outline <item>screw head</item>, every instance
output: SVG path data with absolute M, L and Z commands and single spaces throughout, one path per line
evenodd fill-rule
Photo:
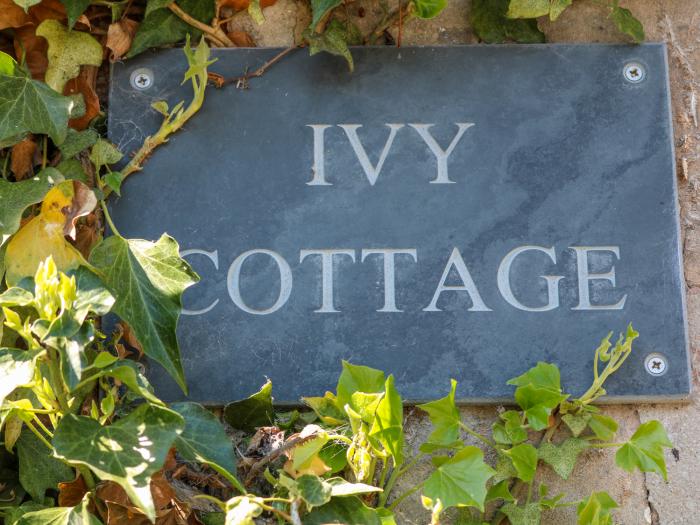
M 135 89 L 142 91 L 148 89 L 153 85 L 154 79 L 153 73 L 150 69 L 144 68 L 140 68 L 133 70 L 130 76 L 130 80 L 131 86 Z
M 623 75 L 626 80 L 631 83 L 639 83 L 643 81 L 646 76 L 646 72 L 645 67 L 641 64 L 637 62 L 632 62 L 625 64 L 623 70 Z
M 660 376 L 664 374 L 667 370 L 668 366 L 667 359 L 662 355 L 658 353 L 652 353 L 647 356 L 644 363 L 646 371 L 651 375 L 656 376 Z

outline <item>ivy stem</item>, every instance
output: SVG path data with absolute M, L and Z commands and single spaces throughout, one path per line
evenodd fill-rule
M 203 23 L 188 14 L 174 2 L 168 5 L 168 7 L 176 16 L 188 24 L 201 31 L 205 34 L 220 47 L 235 47 L 235 44 L 231 41 L 223 30 L 219 27 L 213 27 Z
M 469 434 L 474 437 L 491 447 L 496 451 L 500 451 L 494 442 L 493 442 L 484 436 L 470 428 L 469 426 L 465 424 L 460 420 L 458 425 Z
M 623 443 L 593 443 L 588 445 L 593 448 L 613 448 L 617 447 L 617 448 L 621 447 L 625 444 Z
M 401 494 L 395 499 L 392 502 L 388 507 L 389 510 L 393 511 L 395 507 L 399 505 L 403 500 L 418 490 L 423 487 L 424 482 L 422 482 L 412 487 Z
M 384 490 L 381 494 L 379 498 L 379 506 L 384 507 L 386 504 L 386 502 L 396 482 L 401 474 L 401 471 L 398 465 L 394 464 L 392 472 L 387 483 L 383 488 Z
M 52 451 L 54 450 L 52 445 L 36 427 L 29 421 L 25 421 L 25 423 L 30 430 L 39 438 L 42 443 Z
M 52 439 L 53 438 L 53 434 L 41 421 L 35 414 L 33 417 L 34 422 Z
M 100 200 L 100 205 L 106 220 L 109 226 L 113 233 L 119 237 L 123 238 L 116 227 L 110 215 L 104 200 Z
M 63 379 L 61 376 L 59 359 L 56 351 L 52 349 L 48 349 L 47 360 L 47 364 L 53 384 L 53 386 L 59 406 L 63 414 L 67 414 L 71 412 L 64 386 Z
M 425 452 L 419 452 L 412 460 L 399 471 L 399 476 L 403 475 L 404 474 L 413 467 L 425 456 Z

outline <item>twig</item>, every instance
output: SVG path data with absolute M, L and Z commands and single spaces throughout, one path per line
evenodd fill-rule
M 245 73 L 244 75 L 225 80 L 222 85 L 231 83 L 235 83 L 238 88 L 246 89 L 248 80 L 252 78 L 261 77 L 270 67 L 295 50 L 304 47 L 304 43 L 300 45 L 295 45 L 285 49 L 266 62 L 252 73 Z
M 191 16 L 183 10 L 174 2 L 173 2 L 167 6 L 176 15 L 185 22 L 208 35 L 215 43 L 222 47 L 234 47 L 235 45 L 221 29 L 217 27 L 216 28 L 203 23 Z
M 252 465 L 245 481 L 245 485 L 249 486 L 257 475 L 270 463 L 277 459 L 281 455 L 290 449 L 307 441 L 317 438 L 319 436 L 315 433 L 308 436 L 302 437 L 295 437 L 290 439 L 285 442 L 278 448 L 272 451 L 268 454 Z

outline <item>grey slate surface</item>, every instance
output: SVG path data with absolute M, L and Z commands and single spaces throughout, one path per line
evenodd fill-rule
M 126 180 L 121 197 L 112 202 L 112 214 L 122 235 L 155 240 L 166 230 L 186 249 L 217 250 L 219 269 L 201 254 L 187 257 L 203 280 L 185 293 L 186 308 L 199 309 L 219 301 L 207 314 L 181 317 L 179 333 L 191 400 L 217 404 L 251 394 L 270 376 L 277 401 L 290 402 L 334 388 L 342 358 L 393 372 L 404 399 L 422 400 L 446 395 L 451 377 L 459 380 L 458 397 L 465 402 L 497 402 L 513 393 L 505 382 L 543 359 L 561 365 L 564 389 L 579 395 L 591 384 L 593 351 L 608 331 L 622 332 L 630 321 L 641 334 L 628 361 L 606 386 L 612 400 L 621 401 L 678 399 L 690 389 L 684 297 L 665 46 L 658 43 L 638 46 L 586 45 L 485 46 L 354 49 L 356 71 L 350 75 L 340 58 L 297 51 L 251 81 L 249 89 L 209 89 L 202 111 L 148 161 L 144 171 Z M 190 96 L 189 85 L 179 85 L 187 65 L 180 49 L 147 54 L 113 68 L 109 129 L 111 140 L 131 152 L 162 120 L 149 104 L 163 98 L 172 105 Z M 288 262 L 294 279 L 288 302 L 270 315 L 250 315 L 234 305 L 226 289 L 229 266 L 242 252 L 254 249 L 274 250 Z M 556 265 L 544 253 L 530 252 L 517 258 L 510 275 L 514 294 L 524 305 L 541 306 L 548 301 L 543 275 L 559 275 L 560 307 L 546 312 L 522 311 L 508 304 L 498 289 L 496 275 L 503 256 L 523 244 L 555 248 Z M 251 307 L 263 309 L 275 303 L 280 287 L 277 269 L 265 255 L 256 255 L 243 265 L 240 294 Z M 627 295 L 622 310 L 572 310 L 578 301 L 577 266 L 572 246 L 619 246 L 620 260 L 607 251 L 589 254 L 590 272 L 606 272 L 614 265 L 617 285 L 599 279 L 589 285 L 592 304 L 612 304 Z M 473 304 L 466 292 L 444 292 L 438 302 L 439 312 L 426 312 L 453 248 L 458 248 L 489 311 L 468 311 Z M 416 248 L 417 262 L 404 255 L 396 261 L 396 303 L 403 312 L 377 312 L 384 300 L 382 265 L 376 255 L 360 262 L 362 248 Z M 335 313 L 317 313 L 321 300 L 321 270 L 318 256 L 300 261 L 300 249 L 355 249 L 356 263 L 343 256 L 334 265 Z M 210 69 L 229 78 L 256 68 L 279 51 L 272 49 L 225 49 L 212 52 L 218 60 Z M 472 122 L 448 159 L 450 184 L 429 184 L 436 175 L 436 159 L 409 123 L 433 123 L 430 131 L 443 149 L 453 140 L 459 122 Z M 372 165 L 376 163 L 389 134 L 386 123 L 402 123 L 375 184 L 371 186 L 340 124 L 363 124 L 357 133 Z M 312 186 L 313 134 L 308 124 L 334 125 L 325 131 L 325 186 Z M 148 373 L 158 392 L 170 401 L 184 396 L 156 363 Z M 130 87 L 131 71 L 142 66 L 154 72 L 154 86 L 141 92 Z M 656 351 L 669 361 L 666 373 L 655 378 L 645 371 L 644 358 Z M 644 81 L 633 85 L 622 77 L 625 63 L 641 63 L 647 72 Z M 446 284 L 461 284 L 453 269 Z

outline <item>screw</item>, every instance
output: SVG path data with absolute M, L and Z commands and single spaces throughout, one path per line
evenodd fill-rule
M 650 375 L 657 376 L 663 375 L 667 369 L 667 362 L 666 358 L 662 355 L 657 353 L 653 353 L 648 355 L 645 359 L 645 369 Z
M 628 82 L 633 83 L 639 83 L 644 80 L 646 76 L 646 72 L 644 66 L 639 63 L 635 62 L 630 62 L 625 65 L 623 69 L 623 73 L 624 77 Z
M 145 90 L 151 87 L 153 83 L 153 74 L 151 70 L 146 68 L 139 68 L 134 70 L 131 74 L 130 79 L 131 84 L 134 89 L 141 90 Z

